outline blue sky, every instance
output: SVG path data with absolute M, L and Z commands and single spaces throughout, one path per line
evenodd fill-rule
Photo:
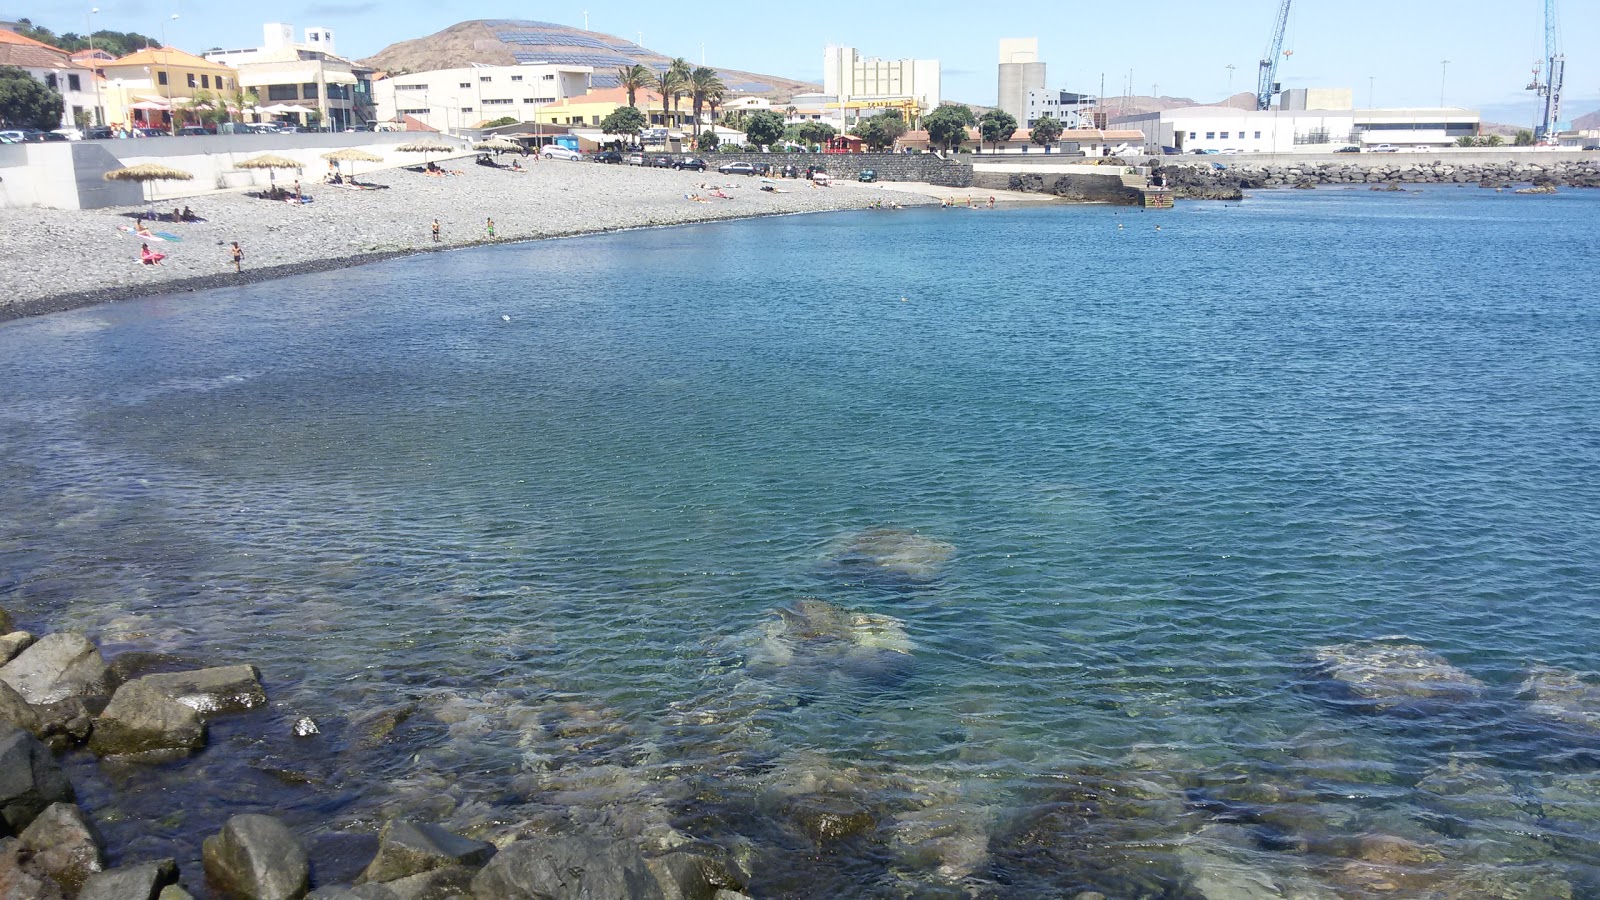
M 829 42 L 853 45 L 869 56 L 940 58 L 946 98 L 992 104 L 996 91 L 997 41 L 1003 37 L 1038 37 L 1051 85 L 1096 94 L 1104 74 L 1106 95 L 1120 95 L 1131 79 L 1135 91 L 1214 100 L 1228 93 L 1231 63 L 1233 91 L 1254 90 L 1258 63 L 1269 36 L 1278 0 L 1235 0 L 1212 4 L 1158 0 L 1119 4 L 1065 4 L 1040 0 L 1013 0 L 986 14 L 982 3 L 933 0 L 911 3 L 872 3 L 811 0 L 800 15 L 782 16 L 768 3 L 735 3 L 706 14 L 687 14 L 696 6 L 636 0 L 582 0 L 539 4 L 484 0 L 469 4 L 399 0 L 317 0 L 252 7 L 192 0 L 112 0 L 100 4 L 94 27 L 157 33 L 167 17 L 171 43 L 190 50 L 258 45 L 266 8 L 278 21 L 332 27 L 342 54 L 360 58 L 396 41 L 420 37 L 467 19 L 519 18 L 558 22 L 591 29 L 634 39 L 642 31 L 645 47 L 698 61 L 702 53 L 714 65 L 819 81 L 823 46 Z M 1443 85 L 1446 103 L 1481 108 L 1488 119 L 1516 124 L 1532 121 L 1535 100 L 1524 88 L 1543 49 L 1543 0 L 1295 0 L 1279 79 L 1287 86 L 1350 86 L 1360 105 L 1370 94 L 1377 105 L 1436 105 Z M 1567 116 L 1600 110 L 1600 1 L 1559 0 L 1567 73 Z M 59 31 L 82 31 L 89 3 L 65 13 L 63 0 L 49 0 L 38 7 L 8 10 Z

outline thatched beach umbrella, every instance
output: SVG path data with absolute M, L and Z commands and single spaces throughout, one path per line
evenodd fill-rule
M 356 162 L 371 162 L 375 163 L 382 162 L 383 158 L 356 148 L 346 148 L 322 154 L 321 158 L 340 163 L 345 161 Z M 354 169 L 352 165 L 352 179 L 354 175 Z
M 244 169 L 265 169 L 269 171 L 269 180 L 275 183 L 275 170 L 282 169 L 303 169 L 303 164 L 295 160 L 280 156 L 269 154 L 264 154 L 238 163 L 235 168 Z
M 454 146 L 431 139 L 423 139 L 401 144 L 395 149 L 400 152 L 423 153 L 426 160 L 428 154 L 436 152 L 450 152 L 456 150 Z
M 520 145 L 513 141 L 499 137 L 496 137 L 480 142 L 474 145 L 473 149 L 478 150 L 488 150 L 496 152 L 497 154 L 503 151 L 515 151 L 521 149 Z
M 145 163 L 114 170 L 105 173 L 103 177 L 108 181 L 138 181 L 142 188 L 149 182 L 163 180 L 192 180 L 194 176 L 189 172 L 154 163 Z

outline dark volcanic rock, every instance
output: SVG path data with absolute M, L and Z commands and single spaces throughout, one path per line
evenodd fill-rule
M 33 706 L 37 724 L 34 734 L 55 752 L 62 752 L 82 744 L 92 732 L 94 714 L 87 700 L 79 697 L 72 697 L 61 701 Z
M 163 889 L 177 882 L 178 870 L 175 860 L 165 859 L 155 862 L 125 866 L 92 875 L 87 881 L 77 900 L 157 900 Z
M 73 633 L 55 633 L 41 638 L 0 669 L 0 680 L 7 683 L 32 704 L 49 703 L 73 697 L 104 697 L 110 694 L 114 685 L 112 675 L 94 645 L 81 635 Z
M 629 847 L 587 837 L 547 837 L 519 841 L 501 849 L 473 880 L 471 893 L 476 900 L 598 900 L 603 897 L 618 900 L 664 900 L 664 894 L 641 854 Z
M 380 844 L 376 855 L 356 883 L 388 882 L 449 866 L 481 866 L 495 853 L 494 847 L 490 844 L 461 837 L 435 825 L 394 820 L 385 824 L 380 834 Z
M 703 853 L 688 851 L 676 851 L 648 860 L 648 865 L 661 887 L 666 900 L 711 900 L 722 890 L 742 890 L 749 879 L 720 859 Z
M 218 834 L 203 841 L 203 861 L 208 880 L 223 893 L 251 900 L 296 900 L 307 892 L 309 885 L 309 862 L 305 851 L 297 837 L 279 820 L 265 815 L 245 814 L 232 817 Z
M 785 804 L 785 814 L 805 833 L 819 844 L 828 844 L 869 833 L 876 828 L 877 822 L 872 812 L 864 805 L 850 798 L 831 794 L 803 794 L 790 797 Z
M 34 854 L 31 865 L 37 871 L 47 874 L 71 894 L 77 894 L 90 876 L 104 870 L 101 841 L 92 825 L 77 806 L 69 803 L 55 803 L 38 816 L 20 835 L 23 845 Z
M 386 886 L 378 884 L 365 884 L 356 886 L 330 886 L 317 889 L 306 896 L 305 900 L 398 900 L 398 896 Z
M 33 707 L 29 705 L 25 699 L 6 683 L 0 681 L 0 723 L 9 724 L 36 734 L 38 730 L 38 717 Z
M 147 684 L 141 679 L 124 685 L 117 691 L 111 702 L 96 720 L 90 739 L 90 750 L 101 756 L 138 754 L 156 751 L 191 751 L 200 749 L 205 745 L 206 729 L 199 713 L 192 707 L 171 698 Z
M 73 800 L 73 792 L 70 784 L 48 749 L 29 733 L 19 728 L 0 726 L 0 818 L 13 833 L 22 831 L 42 812 L 53 803 Z

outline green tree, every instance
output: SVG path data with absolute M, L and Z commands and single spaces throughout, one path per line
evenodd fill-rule
M 783 118 L 780 114 L 770 110 L 758 110 L 748 117 L 744 129 L 748 143 L 759 147 L 773 144 L 781 138 L 785 129 Z
M 690 88 L 689 81 L 692 71 L 692 65 L 682 57 L 673 59 L 669 66 L 669 70 L 675 75 L 677 88 L 670 97 L 673 121 L 679 120 L 678 109 L 683 93 Z
M 715 152 L 720 143 L 720 139 L 714 129 L 699 133 L 696 137 L 696 146 L 701 150 L 707 152 Z
M 70 32 L 57 35 L 49 28 L 34 26 L 30 19 L 18 19 L 18 34 L 70 52 L 89 49 L 91 44 L 96 49 L 104 50 L 113 57 L 121 57 L 147 46 L 159 45 L 157 40 L 136 32 L 96 31 L 90 37 Z
M 632 105 L 619 107 L 604 118 L 600 124 L 602 131 L 607 134 L 629 136 L 637 143 L 638 136 L 648 124 L 644 113 Z
M 961 104 L 946 104 L 939 107 L 924 117 L 924 126 L 929 134 L 930 142 L 948 152 L 958 150 L 968 137 L 967 128 L 975 123 L 974 117 L 970 108 Z
M 1061 136 L 1063 128 L 1060 122 L 1051 116 L 1047 115 L 1037 120 L 1030 133 L 1030 141 L 1035 144 L 1047 148 L 1056 142 Z
M 21 68 L 7 66 L 0 68 L 0 125 L 15 128 L 30 128 L 47 131 L 61 127 L 64 105 L 62 96 L 34 78 Z
M 657 74 L 653 87 L 661 94 L 663 106 L 663 125 L 669 128 L 672 126 L 671 111 L 671 102 L 680 89 L 681 82 L 677 73 L 673 69 L 669 68 Z
M 702 111 L 709 97 L 714 93 L 720 93 L 726 89 L 716 69 L 704 66 L 693 68 L 689 74 L 687 82 L 691 97 L 694 127 L 694 132 L 698 137 Z
M 1002 110 L 992 109 L 983 114 L 978 123 L 982 139 L 994 145 L 1009 140 L 1015 132 L 1018 124 L 1015 118 Z
M 653 77 L 648 68 L 640 64 L 620 67 L 615 71 L 620 85 L 626 92 L 629 106 L 637 107 L 636 96 L 639 91 L 647 89 L 652 83 Z
M 825 144 L 838 133 L 831 125 L 818 121 L 806 121 L 795 127 L 795 133 L 800 142 L 809 146 Z
M 1472 136 L 1461 136 L 1455 142 L 1456 146 L 1465 148 L 1476 146 L 1476 139 Z
M 718 120 L 717 110 L 724 102 L 727 90 L 725 86 L 719 86 L 707 94 L 705 101 L 710 111 L 712 124 L 715 125 Z
M 519 123 L 519 119 L 513 116 L 506 116 L 484 123 L 484 128 L 491 128 L 515 125 Z
M 870 150 L 881 151 L 890 148 L 908 129 L 900 111 L 891 109 L 884 111 L 860 121 L 852 133 L 863 139 Z
M 1483 139 L 1483 146 L 1492 147 L 1496 147 L 1503 146 L 1504 142 L 1503 137 L 1497 134 L 1491 134 Z M 1520 140 L 1520 132 L 1518 138 Z
M 1514 146 L 1532 146 L 1534 143 L 1534 135 L 1531 130 L 1523 129 L 1516 132 L 1514 140 Z

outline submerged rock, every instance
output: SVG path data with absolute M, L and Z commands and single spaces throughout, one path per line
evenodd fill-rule
M 866 679 L 893 679 L 903 677 L 910 669 L 914 645 L 899 621 L 887 616 L 849 611 L 821 600 L 803 599 L 791 607 L 775 610 L 775 618 L 761 628 L 759 645 L 749 654 L 752 668 L 812 667 Z
M 231 817 L 219 833 L 203 840 L 203 861 L 208 880 L 224 894 L 255 900 L 296 900 L 307 892 L 309 885 L 309 862 L 305 851 L 297 837 L 279 820 L 265 815 L 245 814 Z
M 146 675 L 138 680 L 158 692 L 194 709 L 203 716 L 210 716 L 218 713 L 248 710 L 265 704 L 267 699 L 261 684 L 259 671 L 254 666 L 240 665 L 181 672 Z
M 1478 822 L 1484 820 L 1520 820 L 1529 824 L 1531 829 L 1534 808 L 1500 772 L 1476 762 L 1453 756 L 1445 764 L 1431 769 L 1417 785 L 1418 796 L 1426 805 L 1467 822 Z
M 738 891 L 744 888 L 748 880 L 744 874 L 718 856 L 692 851 L 676 851 L 648 860 L 647 864 L 660 886 L 666 900 L 710 900 L 725 891 Z
M 1340 691 L 1342 698 L 1364 708 L 1382 712 L 1439 704 L 1448 704 L 1479 700 L 1485 692 L 1484 684 L 1453 665 L 1441 656 L 1418 645 L 1360 644 L 1343 644 L 1316 649 L 1314 653 L 1316 664 L 1315 676 L 1325 680 Z
M 488 843 L 464 838 L 432 824 L 392 820 L 383 826 L 379 839 L 379 848 L 373 860 L 357 880 L 358 884 L 369 882 L 388 882 L 449 866 L 481 866 L 494 854 L 495 848 Z
M 206 738 L 206 728 L 198 712 L 192 707 L 171 698 L 140 679 L 120 687 L 111 702 L 96 720 L 90 739 L 90 750 L 101 756 L 128 755 L 164 751 L 189 752 L 203 748 Z
M 34 854 L 31 863 L 32 868 L 47 875 L 61 885 L 69 895 L 77 895 L 89 877 L 103 870 L 102 846 L 98 834 L 78 807 L 70 803 L 58 802 L 47 808 L 19 835 L 23 845 Z
M 867 834 L 876 829 L 877 821 L 869 806 L 850 797 L 836 794 L 806 794 L 789 797 L 786 802 L 784 813 L 799 829 L 817 843 L 824 845 Z
M 33 822 L 36 817 L 53 803 L 73 800 L 73 788 L 48 749 L 29 733 L 13 726 L 0 726 L 0 819 L 12 833 L 20 832 Z
M 1581 674 L 1571 670 L 1541 666 L 1533 669 L 1521 686 L 1520 693 L 1528 699 L 1530 712 L 1539 717 L 1581 727 L 1593 731 L 1600 731 L 1600 686 L 1584 681 Z
M 918 582 L 926 582 L 935 579 L 955 553 L 955 546 L 945 541 L 923 536 L 907 530 L 892 528 L 875 528 L 859 532 L 843 539 L 831 555 L 832 564 L 857 574 Z
M 903 867 L 912 875 L 931 872 L 937 880 L 947 883 L 959 883 L 981 869 L 988 861 L 989 828 L 994 818 L 992 809 L 967 805 L 942 805 L 908 811 L 895 816 L 886 829 L 892 834 L 890 846 Z
M 51 703 L 73 697 L 105 697 L 111 694 L 114 680 L 100 653 L 88 639 L 78 634 L 65 632 L 44 636 L 0 668 L 0 679 L 11 686 L 31 704 Z
M 664 900 L 664 893 L 642 855 L 632 848 L 588 837 L 542 837 L 515 842 L 503 848 L 472 880 L 472 894 L 475 900 L 560 900 L 586 898 L 611 898 L 615 900 Z

